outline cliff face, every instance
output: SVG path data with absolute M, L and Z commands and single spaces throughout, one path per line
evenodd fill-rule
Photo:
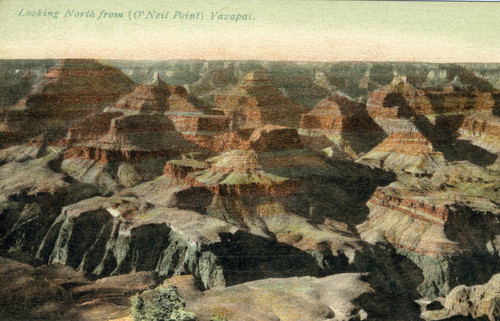
M 483 183 L 487 186 L 498 178 L 478 168 L 467 168 L 478 177 L 469 181 L 459 175 L 451 173 L 464 168 L 456 168 L 445 173 L 436 173 L 434 181 L 413 178 L 409 181 L 397 182 L 385 187 L 379 187 L 367 204 L 370 211 L 367 221 L 357 227 L 362 239 L 374 244 L 380 243 L 389 243 L 401 253 L 409 258 L 422 269 L 425 278 L 419 287 L 420 293 L 427 297 L 443 296 L 455 286 L 462 283 L 471 284 L 480 282 L 492 274 L 499 259 L 497 235 L 500 231 L 500 226 L 497 218 L 499 214 L 495 201 L 499 194 L 494 187 L 484 190 L 480 197 L 474 190 Z M 468 273 L 461 270 L 467 265 L 475 273 Z M 441 189 L 444 185 L 448 186 L 447 192 Z
M 108 108 L 104 112 L 93 114 L 83 119 L 69 129 L 66 139 L 67 149 L 64 154 L 63 168 L 72 176 L 84 182 L 97 183 L 102 189 L 115 190 L 123 186 L 131 186 L 161 174 L 164 161 L 185 152 L 196 150 L 198 146 L 186 140 L 177 130 L 176 125 L 165 113 L 170 113 L 171 106 L 169 99 L 173 96 L 185 96 L 185 92 L 180 89 L 166 85 L 156 74 L 154 80 L 146 84 L 137 86 L 133 92 L 121 98 L 118 103 Z
M 286 126 L 297 128 L 299 124 L 302 113 L 305 113 L 307 109 L 299 104 L 288 98 L 283 97 L 280 91 L 272 86 L 266 69 L 260 69 L 248 73 L 238 85 L 230 88 L 225 92 L 215 96 L 215 104 L 216 108 L 223 110 L 225 114 L 231 118 L 232 121 L 231 128 L 257 128 L 266 124 Z
M 370 256 L 363 247 L 351 227 L 356 218 L 346 214 L 361 204 L 358 199 L 363 199 L 363 191 L 359 190 L 349 194 L 341 184 L 353 184 L 359 177 L 349 177 L 351 171 L 334 167 L 313 153 L 302 148 L 297 131 L 289 128 L 272 126 L 266 126 L 253 132 L 239 150 L 230 150 L 203 161 L 192 158 L 167 161 L 164 171 L 165 176 L 176 181 L 176 185 L 183 187 L 173 192 L 175 201 L 172 206 L 204 212 L 209 215 L 235 225 L 245 231 L 291 245 L 303 251 L 311 251 L 322 266 L 342 270 L 355 263 L 358 257 Z M 327 205 L 333 200 L 337 203 L 335 207 Z M 373 176 L 372 180 L 377 181 L 375 173 L 366 173 Z M 371 189 L 369 182 L 364 188 Z
M 461 285 L 456 287 L 445 297 L 435 301 L 441 305 L 442 309 L 427 309 L 422 315 L 425 320 L 442 320 L 446 318 L 469 318 L 493 321 L 497 319 L 500 314 L 500 274 L 496 274 L 485 284 L 470 286 Z
M 362 239 L 374 243 L 388 243 L 410 259 L 423 270 L 424 278 L 418 289 L 423 296 L 430 297 L 444 295 L 459 283 L 472 284 L 482 282 L 495 273 L 498 262 L 498 208 L 495 201 L 498 197 L 496 163 L 498 157 L 496 121 L 492 113 L 495 108 L 495 94 L 491 92 L 482 92 L 476 87 L 471 89 L 456 78 L 442 90 L 430 89 L 422 90 L 413 88 L 404 81 L 397 81 L 384 89 L 374 92 L 370 97 L 367 108 L 370 114 L 389 136 L 371 151 L 357 161 L 399 172 L 398 182 L 385 187 L 379 187 L 367 204 L 370 210 L 367 221 L 357 227 Z M 474 273 L 463 273 L 463 266 L 468 266 Z M 406 174 L 424 178 L 409 178 Z M 468 145 L 465 140 L 471 141 L 473 145 Z
M 490 294 L 500 268 L 500 138 L 498 91 L 476 74 L 445 65 L 357 63 L 192 62 L 141 62 L 125 72 L 141 82 L 157 70 L 169 80 L 169 85 L 158 77 L 133 88 L 119 70 L 90 61 L 66 60 L 50 71 L 24 102 L 0 110 L 0 139 L 28 141 L 0 150 L 0 255 L 36 265 L 31 267 L 0 258 L 0 278 L 7 286 L 0 294 L 5 303 L 26 302 L 31 306 L 15 310 L 0 304 L 0 318 L 25 313 L 27 319 L 46 315 L 66 319 L 85 320 L 127 316 L 132 294 L 156 287 L 161 283 L 178 285 L 186 304 L 202 320 L 210 320 L 215 312 L 239 320 L 289 319 L 294 320 L 417 320 L 420 312 L 414 301 L 420 298 L 426 320 L 463 317 L 496 319 L 496 296 Z M 408 77 L 393 75 L 394 71 L 408 73 Z M 347 92 L 353 99 L 335 89 Z
M 190 273 L 206 288 L 218 287 L 275 275 L 286 276 L 304 275 L 310 273 L 320 273 L 321 268 L 313 257 L 289 246 L 240 231 L 235 227 L 214 218 L 190 211 L 171 208 L 159 208 L 135 198 L 114 196 L 110 198 L 100 197 L 86 200 L 65 208 L 47 233 L 38 250 L 37 256 L 42 262 L 66 264 L 95 276 L 103 276 L 129 273 L 133 271 L 157 271 L 160 276 L 169 276 Z M 249 256 L 254 257 L 258 252 L 260 258 L 251 263 L 241 259 Z M 244 264 L 246 273 L 240 269 Z M 78 233 L 85 228 L 85 233 Z
M 365 106 L 352 100 L 348 97 L 339 93 L 321 101 L 312 111 L 302 116 L 300 127 L 301 138 L 305 146 L 312 149 L 319 150 L 333 146 L 335 146 L 353 158 L 357 158 L 361 154 L 365 153 L 373 148 L 379 142 L 384 138 L 385 134 L 381 128 L 373 121 L 366 111 Z
M 98 192 L 95 187 L 79 183 L 69 183 L 70 178 L 58 170 L 58 164 L 60 160 L 60 156 L 57 151 L 48 151 L 45 156 L 37 158 L 38 150 L 30 155 L 31 148 L 23 150 L 24 159 L 17 159 L 0 167 L 0 220 L 1 224 L 0 233 L 0 252 L 3 256 L 8 253 L 13 257 L 26 259 L 31 263 L 37 247 L 62 207 L 94 195 Z M 20 152 L 10 148 L 5 156 L 12 157 L 13 152 Z
M 484 111 L 492 110 L 494 103 L 493 95 L 488 92 L 458 90 L 455 86 L 448 87 L 440 91 L 417 89 L 407 83 L 404 77 L 395 77 L 393 83 L 382 89 L 373 92 L 367 104 L 368 112 L 382 129 L 387 133 L 388 137 L 358 161 L 393 171 L 411 173 L 415 175 L 430 175 L 437 169 L 446 165 L 446 160 L 455 160 L 454 154 L 461 153 L 468 159 L 473 158 L 474 150 L 466 148 L 462 142 L 458 141 L 456 133 L 466 117 L 471 114 Z
M 115 102 L 119 96 L 130 91 L 133 85 L 132 81 L 124 75 L 119 69 L 104 65 L 92 60 L 81 60 L 67 59 L 61 61 L 53 68 L 49 70 L 39 84 L 24 98 L 19 101 L 16 106 L 3 109 L 0 116 L 2 130 L 10 140 L 24 140 L 47 130 L 64 131 L 79 119 L 91 113 L 99 111 Z
M 491 153 L 490 157 L 497 159 L 488 167 L 492 169 L 500 170 L 500 117 L 496 116 L 491 112 L 486 111 L 484 112 L 479 112 L 465 118 L 461 126 L 458 131 L 460 139 L 469 141 L 474 145 L 479 147 Z
M 114 105 L 112 110 L 118 110 L 122 109 L 142 112 L 147 113 L 156 113 L 160 114 L 165 112 L 169 108 L 167 99 L 169 98 L 173 89 L 160 79 L 158 74 L 156 73 L 153 80 L 151 82 L 137 86 L 132 93 L 124 96 Z
M 403 172 L 418 176 L 426 176 L 431 174 L 439 168 L 446 165 L 446 161 L 443 154 L 437 150 L 432 142 L 408 119 L 395 119 L 385 124 L 385 130 L 390 133 L 382 142 L 366 154 L 361 157 L 358 162 L 378 167 L 395 172 Z

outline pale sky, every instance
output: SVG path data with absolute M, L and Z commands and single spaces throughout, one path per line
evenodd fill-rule
M 0 0 L 0 58 L 70 58 L 131 59 L 213 59 L 319 61 L 419 61 L 442 62 L 500 62 L 500 3 L 431 2 L 325 1 L 264 0 L 200 1 L 196 0 L 150 1 L 145 4 L 129 0 L 114 1 L 36 0 Z M 219 20 L 220 13 L 245 16 L 248 20 Z M 98 19 L 102 12 L 118 16 Z M 186 13 L 198 18 L 190 20 L 181 19 Z M 51 18 L 48 13 L 59 11 L 57 19 Z M 154 15 L 158 19 L 145 19 L 148 13 Z M 74 12 L 83 12 L 80 17 L 75 17 Z M 70 18 L 67 10 L 74 13 Z M 177 19 L 172 19 L 177 11 Z

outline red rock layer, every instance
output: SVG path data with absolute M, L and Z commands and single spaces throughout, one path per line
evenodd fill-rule
M 303 148 L 296 129 L 278 126 L 268 125 L 255 129 L 242 129 L 225 131 L 220 131 L 219 125 L 223 126 L 227 125 L 227 118 L 218 116 L 208 117 L 200 117 L 194 125 L 198 125 L 196 132 L 183 132 L 182 134 L 185 139 L 201 147 L 218 153 L 234 149 L 243 150 L 255 150 L 259 151 L 270 150 L 278 150 L 299 149 Z M 208 122 L 207 127 L 201 127 L 206 119 L 211 119 L 215 122 L 215 126 Z M 179 128 L 180 124 L 175 126 Z
M 164 168 L 163 173 L 164 176 L 170 177 L 182 180 L 187 179 L 187 175 L 190 173 L 203 170 L 208 166 L 202 162 L 190 160 L 172 160 L 167 162 Z
M 75 144 L 92 141 L 96 141 L 103 136 L 106 135 L 110 128 L 111 124 L 111 120 L 124 115 L 120 112 L 106 112 L 102 113 L 92 114 L 84 118 L 74 125 L 69 128 L 66 138 L 66 145 L 70 145 Z
M 232 185 L 219 185 L 206 187 L 215 195 L 223 197 L 236 198 L 246 198 L 265 197 L 282 198 L 299 192 L 303 188 L 300 181 L 287 181 L 282 183 L 270 185 L 258 184 Z M 205 186 L 195 181 L 192 186 Z
M 367 110 L 372 118 L 397 118 L 400 114 L 400 110 L 392 107 L 397 106 L 410 109 L 413 114 L 420 115 L 434 114 L 435 112 L 433 108 L 431 100 L 426 95 L 424 91 L 415 89 L 402 92 L 397 91 L 393 91 L 389 89 L 380 89 L 382 90 L 377 90 L 371 93 L 367 105 Z
M 460 128 L 460 133 L 475 136 L 483 136 L 481 135 L 490 136 L 495 136 L 500 140 L 500 118 L 496 118 L 490 114 L 480 114 L 482 115 L 477 114 L 469 117 L 464 120 Z
M 173 161 L 168 161 L 164 169 L 163 175 L 183 181 L 184 184 L 195 187 L 203 187 L 208 189 L 216 196 L 234 198 L 276 197 L 281 198 L 299 192 L 303 187 L 301 182 L 297 180 L 289 180 L 281 182 L 275 182 L 270 184 L 266 183 L 230 184 L 226 184 L 206 185 L 199 181 L 193 173 L 200 172 L 206 169 L 207 165 L 197 162 L 193 164 L 189 162 L 182 163 L 186 160 Z M 242 166 L 238 169 L 217 167 L 215 166 L 210 167 L 209 171 L 215 174 L 247 174 L 258 175 L 258 169 L 250 164 L 237 164 Z
M 280 91 L 272 86 L 266 70 L 260 69 L 249 73 L 242 79 L 244 80 L 224 94 L 215 95 L 215 105 L 231 118 L 233 128 L 257 128 L 266 124 L 270 124 L 286 126 L 298 128 L 302 114 L 308 110 L 303 106 L 283 96 Z
M 474 209 L 474 205 L 469 207 L 470 202 L 480 202 L 475 205 L 485 202 L 485 198 L 465 199 L 436 191 L 432 196 L 427 189 L 416 192 L 396 187 L 378 187 L 368 203 L 370 213 L 367 220 L 357 227 L 362 238 L 373 243 L 384 239 L 396 247 L 405 249 L 416 253 L 434 256 L 454 255 L 460 252 L 483 248 L 485 243 L 489 240 L 488 235 L 499 228 L 495 220 L 488 222 L 477 220 L 478 214 Z
M 25 136 L 32 136 L 46 130 L 62 130 L 66 129 L 79 119 L 89 114 L 97 112 L 116 101 L 121 95 L 132 90 L 133 82 L 117 68 L 102 65 L 95 60 L 85 60 L 67 59 L 59 62 L 57 66 L 49 71 L 39 85 L 26 97 L 20 100 L 16 106 L 4 109 L 0 113 L 0 120 L 3 124 L 4 131 L 13 136 L 17 135 L 21 138 Z
M 164 113 L 168 108 L 168 104 L 167 100 L 171 93 L 169 86 L 158 84 L 146 84 L 137 86 L 133 92 L 121 98 L 113 108 L 120 109 L 125 109 L 149 112 L 153 112 Z
M 387 193 L 383 187 L 378 187 L 368 202 L 370 204 L 376 205 L 400 212 L 418 220 L 440 226 L 444 226 L 445 222 L 447 221 L 450 214 L 447 208 L 436 206 L 426 202 L 424 199 L 417 199 L 413 197 L 400 197 Z
M 218 153 L 228 150 L 233 149 L 243 148 L 247 148 L 249 142 L 241 135 L 241 131 L 231 131 L 223 133 L 199 133 L 182 133 L 183 137 L 188 141 L 193 143 L 202 148 L 208 150 Z
M 367 110 L 373 118 L 395 118 L 403 113 L 407 113 L 410 116 L 420 116 L 441 114 L 467 114 L 471 112 L 475 112 L 494 109 L 495 101 L 494 94 L 488 92 L 446 91 L 427 91 L 416 89 L 408 85 L 395 86 L 391 86 L 375 91 L 371 93 L 367 104 Z M 397 110 L 393 110 L 396 106 L 401 107 Z
M 356 133 L 380 130 L 372 120 L 364 112 L 365 108 L 363 105 L 353 101 L 347 97 L 340 95 L 335 95 L 321 101 L 311 112 L 302 116 L 300 128 L 307 129 L 318 129 L 325 130 L 332 133 Z
M 203 113 L 198 112 L 194 115 L 189 113 L 194 109 L 198 110 L 188 100 L 186 90 L 182 87 L 172 87 L 164 83 L 156 73 L 154 80 L 146 84 L 137 86 L 133 92 L 123 97 L 106 112 L 94 115 L 88 119 L 84 119 L 70 130 L 68 137 L 73 138 L 73 145 L 70 151 L 66 154 L 66 158 L 86 158 L 100 162 L 119 161 L 137 161 L 159 157 L 170 157 L 196 148 L 196 146 L 184 139 L 176 129 L 197 131 L 224 127 L 224 120 L 216 117 L 205 117 Z M 172 103 L 178 113 L 172 113 Z
M 152 151 L 136 150 L 129 150 L 109 149 L 98 146 L 73 146 L 64 153 L 64 159 L 80 159 L 91 160 L 104 163 L 117 162 L 139 162 L 147 159 L 160 158 L 171 158 L 178 155 L 180 151 L 174 150 L 156 150 Z
M 87 140 L 82 143 L 72 145 L 65 154 L 65 158 L 74 158 L 87 159 L 102 162 L 134 162 L 152 158 L 165 157 L 172 157 L 177 155 L 182 152 L 188 151 L 195 146 L 190 145 L 175 129 L 175 127 L 168 117 L 161 115 L 135 114 L 137 115 L 122 116 L 114 118 L 108 115 L 111 120 L 108 132 L 97 140 Z M 102 113 L 101 116 L 115 113 Z M 102 127 L 106 127 L 105 122 L 103 122 Z
M 47 108 L 52 107 L 58 110 L 53 110 L 57 116 L 75 117 L 81 109 L 92 107 L 96 105 L 114 102 L 121 95 L 130 91 L 134 83 L 117 68 L 102 65 L 93 60 L 83 60 L 69 59 L 60 61 L 56 67 L 48 71 L 39 87 L 18 103 L 18 107 L 37 108 L 36 112 L 43 113 L 42 107 Z M 64 115 L 64 111 L 69 111 L 69 115 Z M 74 107 L 70 110 L 67 110 L 68 107 Z
M 401 154 L 417 156 L 428 154 L 435 153 L 433 149 L 432 143 L 422 134 L 418 132 L 400 132 L 398 133 L 391 133 L 381 144 L 377 145 L 373 151 L 382 152 L 395 152 Z
M 193 116 L 187 115 L 177 114 L 173 114 L 168 116 L 172 121 L 178 131 L 189 134 L 190 133 L 204 132 L 207 133 L 217 133 L 224 132 L 229 130 L 229 120 L 226 116 L 222 115 L 200 115 L 202 116 L 194 115 Z

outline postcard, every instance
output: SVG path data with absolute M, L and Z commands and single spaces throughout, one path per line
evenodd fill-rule
M 183 0 L 121 1 L 3 0 L 0 5 L 0 320 L 224 321 L 500 320 L 500 36 L 500 4 L 489 2 L 268 0 Z

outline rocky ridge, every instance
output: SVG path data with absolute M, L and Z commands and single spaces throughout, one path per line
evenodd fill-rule
M 23 267 L 14 278 L 32 277 L 38 289 L 54 285 L 47 302 L 28 303 L 34 305 L 31 317 L 48 310 L 56 320 L 62 307 L 50 302 L 61 301 L 84 320 L 108 308 L 117 317 L 125 317 L 130 295 L 156 286 L 165 279 L 177 285 L 187 304 L 204 321 L 214 313 L 234 319 L 247 319 L 376 320 L 417 320 L 419 312 L 413 301 L 434 299 L 445 307 L 441 312 L 430 313 L 438 303 L 427 304 L 423 318 L 496 318 L 495 298 L 479 287 L 498 272 L 500 243 L 499 204 L 498 92 L 475 74 L 451 71 L 435 76 L 420 71 L 409 76 L 386 74 L 387 66 L 373 65 L 367 72 L 363 64 L 354 64 L 344 72 L 347 80 L 363 74 L 363 83 L 348 85 L 330 74 L 339 64 L 319 73 L 314 85 L 304 69 L 294 75 L 279 70 L 280 64 L 265 64 L 271 73 L 254 64 L 205 64 L 208 86 L 169 85 L 155 75 L 152 81 L 121 91 L 129 81 L 112 67 L 101 67 L 95 62 L 66 61 L 59 64 L 64 72 L 49 71 L 45 79 L 53 79 L 62 92 L 75 91 L 75 99 L 85 101 L 87 107 L 64 120 L 53 117 L 57 126 L 40 129 L 39 135 L 0 151 L 0 187 L 1 255 L 41 267 Z M 105 89 L 79 84 L 79 70 L 105 70 L 93 77 L 118 82 L 107 89 L 120 91 L 120 97 L 102 95 L 107 102 L 86 101 L 86 88 L 95 93 Z M 53 283 L 53 274 L 33 271 L 61 266 L 79 271 L 78 285 Z M 368 94 L 366 106 L 358 95 L 355 100 L 335 90 L 354 87 Z M 128 292 L 109 288 L 139 278 L 141 285 Z M 225 299 L 235 294 L 249 305 L 229 304 Z M 42 113 L 53 112 L 53 106 L 45 106 Z M 484 306 L 475 297 L 488 297 Z M 315 108 L 308 110 L 294 99 Z M 342 297 L 348 287 L 355 292 Z M 439 297 L 451 296 L 449 304 Z M 317 88 L 307 95 L 304 88 Z M 460 283 L 465 290 L 453 291 Z M 182 71 L 188 75 L 198 67 Z M 254 298 L 269 297 L 264 303 Z M 69 68 L 76 64 L 88 69 Z M 212 95 L 196 97 L 195 92 Z M 289 304 L 299 308 L 281 309 Z M 189 282 L 189 291 L 181 288 Z

